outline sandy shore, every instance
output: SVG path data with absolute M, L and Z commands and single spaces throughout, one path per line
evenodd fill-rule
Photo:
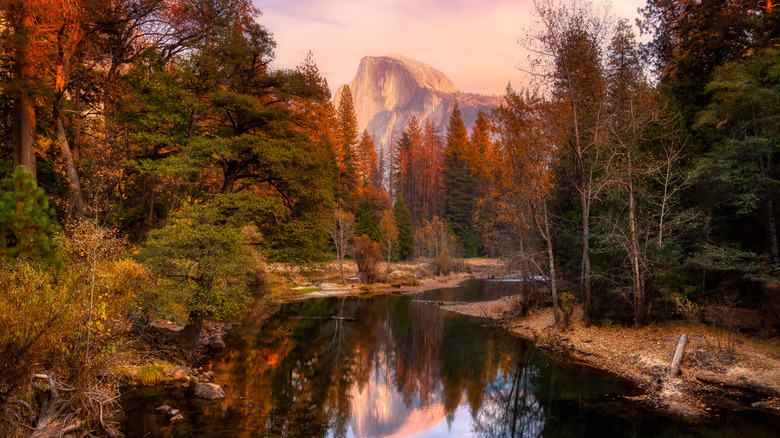
M 569 329 L 555 328 L 551 307 L 521 318 L 509 317 L 513 296 L 493 301 L 443 306 L 448 311 L 492 319 L 506 329 L 532 341 L 539 347 L 559 352 L 576 361 L 605 370 L 632 380 L 644 390 L 644 395 L 638 398 L 666 411 L 692 418 L 705 417 L 712 409 L 712 401 L 740 400 L 741 408 L 766 410 L 780 415 L 780 344 L 777 340 L 759 341 L 732 335 L 702 324 L 683 322 L 672 322 L 635 329 L 621 326 L 597 327 L 582 327 L 581 315 L 574 314 Z M 667 374 L 679 337 L 684 334 L 690 337 L 679 377 L 670 378 Z

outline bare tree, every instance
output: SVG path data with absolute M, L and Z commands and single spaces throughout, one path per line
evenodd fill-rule
M 566 4 L 558 4 L 550 0 L 535 0 L 534 5 L 539 20 L 537 28 L 529 33 L 526 39 L 520 42 L 534 55 L 526 70 L 550 89 L 554 110 L 550 112 L 550 120 L 562 134 L 561 141 L 571 151 L 573 166 L 571 173 L 572 184 L 578 193 L 581 205 L 582 245 L 581 287 L 584 296 L 583 305 L 583 321 L 586 326 L 590 324 L 590 308 L 592 303 L 590 249 L 590 206 L 599 186 L 593 164 L 598 161 L 605 135 L 606 111 L 606 92 L 603 60 L 604 44 L 611 30 L 611 17 L 608 11 L 594 11 L 590 4 L 579 0 L 573 0 Z
M 352 242 L 355 232 L 355 222 L 354 215 L 346 211 L 340 206 L 334 210 L 330 223 L 328 225 L 328 231 L 335 247 L 340 273 L 342 283 L 345 283 L 343 261 L 344 257 L 351 254 L 353 249 Z

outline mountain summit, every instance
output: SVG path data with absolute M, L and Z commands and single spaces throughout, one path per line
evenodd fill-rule
M 473 126 L 479 109 L 486 113 L 503 102 L 500 97 L 461 92 L 450 78 L 440 71 L 419 61 L 400 55 L 388 55 L 379 57 L 366 56 L 362 58 L 356 74 L 349 85 L 352 92 L 359 130 L 366 130 L 376 136 L 377 146 L 380 142 L 386 145 L 393 139 L 399 138 L 412 116 L 416 116 L 422 125 L 431 117 L 440 133 L 444 133 L 455 102 L 457 101 L 467 128 Z M 337 107 L 343 84 L 336 93 L 334 103 Z

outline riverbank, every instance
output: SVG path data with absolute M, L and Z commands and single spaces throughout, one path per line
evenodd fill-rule
M 735 409 L 760 409 L 780 414 L 780 343 L 777 339 L 763 340 L 752 339 L 733 334 L 702 324 L 686 322 L 671 322 L 643 327 L 638 329 L 619 326 L 582 327 L 581 315 L 574 314 L 570 325 L 566 330 L 555 327 L 551 308 L 545 308 L 520 318 L 510 316 L 514 297 L 508 297 L 493 301 L 442 306 L 447 311 L 490 319 L 498 325 L 535 343 L 538 347 L 560 353 L 578 362 L 614 373 L 635 382 L 645 393 L 637 399 L 668 412 L 694 419 L 707 417 L 715 406 L 729 405 Z M 679 337 L 684 334 L 690 338 L 678 377 L 669 379 L 667 374 Z
M 352 296 L 370 293 L 389 293 L 412 294 L 434 289 L 455 287 L 467 279 L 499 277 L 507 275 L 505 262 L 499 259 L 477 258 L 460 259 L 449 274 L 435 276 L 431 260 L 419 260 L 412 262 L 392 262 L 388 273 L 384 262 L 379 265 L 382 280 L 371 284 L 363 284 L 358 281 L 357 265 L 351 260 L 344 260 L 344 269 L 345 283 L 341 282 L 340 273 L 337 263 L 333 262 L 318 265 L 306 275 L 288 265 L 280 264 L 270 265 L 266 272 L 272 277 L 271 292 L 268 297 L 271 301 L 289 301 L 320 297 Z

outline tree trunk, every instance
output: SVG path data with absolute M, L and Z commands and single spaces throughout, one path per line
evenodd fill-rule
M 772 198 L 770 197 L 768 201 L 767 214 L 768 212 L 768 228 L 770 240 L 770 252 L 772 257 L 772 261 L 775 266 L 778 266 L 780 263 L 780 249 L 778 246 L 778 239 L 776 222 L 775 218 L 774 203 Z
M 632 160 L 631 153 L 629 150 L 628 155 L 628 174 L 629 212 L 630 242 L 630 255 L 632 270 L 633 307 L 634 307 L 635 326 L 639 327 L 645 324 L 644 298 L 640 272 L 637 235 L 635 213 L 635 203 L 634 194 Z
M 553 310 L 555 325 L 559 324 L 559 312 L 558 305 L 557 286 L 554 255 L 551 236 L 549 226 L 549 221 L 547 212 L 546 203 L 543 204 L 545 234 L 543 236 L 546 242 L 547 248 L 549 268 L 549 281 L 553 305 Z
M 546 205 L 546 201 L 542 201 L 542 209 L 543 215 L 544 227 L 543 229 L 537 217 L 536 209 L 532 204 L 533 217 L 534 223 L 537 228 L 537 230 L 542 237 L 546 244 L 546 249 L 548 258 L 549 276 L 548 282 L 550 289 L 553 306 L 554 321 L 557 326 L 560 322 L 559 307 L 557 292 L 557 283 L 554 254 L 550 230 L 548 213 Z
M 14 119 L 13 129 L 14 147 L 14 164 L 25 167 L 36 179 L 36 156 L 35 152 L 36 116 L 32 91 L 32 71 L 31 48 L 33 44 L 31 32 L 33 21 L 30 11 L 25 7 L 25 2 L 19 2 L 19 21 L 14 24 L 14 32 L 17 36 L 19 41 L 14 54 L 14 79 L 16 87 L 14 99 L 14 107 L 13 111 Z
M 587 189 L 584 187 L 587 183 L 583 174 L 583 189 L 581 193 L 582 223 L 583 232 L 582 237 L 582 261 L 581 282 L 584 295 L 584 299 L 582 307 L 583 311 L 583 325 L 587 328 L 590 324 L 590 312 L 592 300 L 591 285 L 591 268 L 589 254 L 589 203 Z
M 238 173 L 238 165 L 234 162 L 229 162 L 224 168 L 224 178 L 222 187 L 221 192 L 225 194 L 231 193 L 233 192 L 235 183 L 237 179 Z
M 85 203 L 80 185 L 80 179 L 78 175 L 77 170 L 61 119 L 57 116 L 56 123 L 56 136 L 62 155 L 69 186 L 69 195 L 71 211 L 75 216 L 80 216 L 83 212 L 85 208 Z

